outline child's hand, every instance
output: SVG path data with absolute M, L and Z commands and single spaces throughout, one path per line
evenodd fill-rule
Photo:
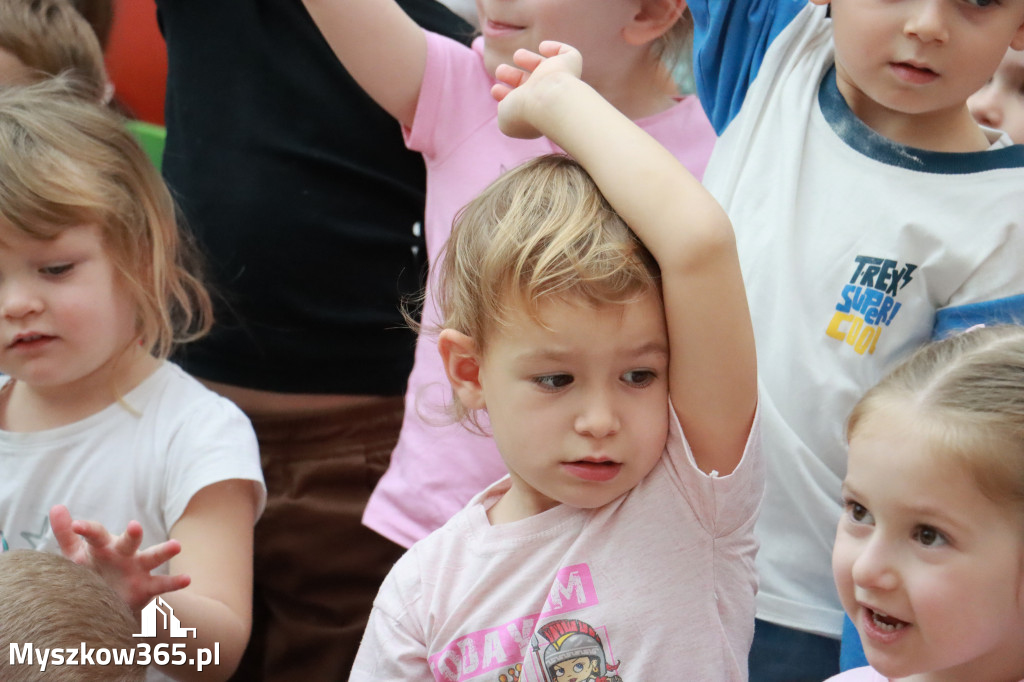
M 539 54 L 525 49 L 518 49 L 513 56 L 514 66 L 503 64 L 497 67 L 495 76 L 499 82 L 492 86 L 491 95 L 500 102 L 498 110 L 498 124 L 503 133 L 512 137 L 525 138 L 537 138 L 543 133 L 531 122 L 530 107 L 548 97 L 558 94 L 560 83 L 564 83 L 566 78 L 578 79 L 582 72 L 582 56 L 574 47 L 555 41 L 543 41 L 539 47 Z
M 188 586 L 191 581 L 187 575 L 166 576 L 149 573 L 179 553 L 182 545 L 176 540 L 170 540 L 139 552 L 143 533 L 141 525 L 132 520 L 122 535 L 114 537 L 98 522 L 73 521 L 66 507 L 58 504 L 50 510 L 50 525 L 64 556 L 76 563 L 92 568 L 115 590 L 134 612 L 138 612 L 157 595 L 178 590 Z

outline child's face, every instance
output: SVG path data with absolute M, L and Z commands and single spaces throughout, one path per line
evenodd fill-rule
M 636 3 L 623 0 L 488 0 L 476 0 L 478 11 L 480 29 L 484 38 L 484 59 L 488 73 L 493 74 L 496 67 L 503 63 L 511 64 L 514 52 L 522 47 L 536 52 L 542 40 L 557 40 L 570 44 L 583 54 L 587 65 L 584 76 L 589 81 L 603 69 L 619 47 L 624 44 L 621 32 L 637 11 Z
M 67 388 L 103 374 L 105 383 L 110 375 L 104 374 L 135 337 L 135 309 L 104 247 L 100 230 L 94 226 L 73 227 L 65 230 L 53 241 L 33 238 L 9 226 L 0 229 L 0 370 L 36 389 Z
M 935 438 L 924 432 L 918 413 L 894 405 L 891 410 L 878 409 L 867 415 L 850 440 L 848 471 L 843 487 L 845 510 L 839 522 L 833 556 L 834 576 L 843 606 L 857 627 L 868 661 L 883 675 L 892 679 L 923 673 L 921 680 L 958 680 L 1022 679 L 1024 673 L 1024 526 L 1019 515 L 983 495 L 970 472 L 934 447 Z
M 524 315 L 493 332 L 481 362 L 479 380 L 494 437 L 512 478 L 512 487 L 501 502 L 506 512 L 519 519 L 563 503 L 582 508 L 600 507 L 627 492 L 651 471 L 664 450 L 668 425 L 668 341 L 660 295 L 653 290 L 634 303 L 597 308 L 555 300 L 540 305 L 543 327 Z
M 943 115 L 958 117 L 966 114 L 965 103 L 994 73 L 1008 46 L 1024 47 L 1024 0 L 831 0 L 836 52 L 837 81 L 844 96 L 858 115 L 868 121 L 881 112 L 910 115 L 929 114 L 932 120 L 939 121 Z M 825 4 L 829 0 L 812 0 L 817 4 Z
M 1015 143 L 1024 144 L 1024 52 L 1010 49 L 1007 52 L 992 79 L 968 100 L 968 106 L 978 123 L 1006 131 Z

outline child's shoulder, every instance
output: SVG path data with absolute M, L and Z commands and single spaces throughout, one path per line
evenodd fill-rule
M 188 407 L 186 411 L 190 413 L 209 410 L 245 416 L 243 412 L 231 401 L 208 388 L 178 365 L 170 361 L 165 361 L 145 383 L 150 383 L 149 390 L 154 396 L 158 396 L 165 403 L 172 403 Z

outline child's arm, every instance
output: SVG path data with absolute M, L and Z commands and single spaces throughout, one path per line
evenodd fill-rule
M 374 100 L 404 126 L 411 127 L 426 65 L 427 46 L 423 30 L 392 0 L 303 0 L 308 11 L 329 44 L 347 71 Z
M 693 74 L 700 101 L 717 133 L 721 135 L 742 106 L 750 86 L 758 73 L 766 52 L 776 38 L 789 24 L 802 8 L 808 4 L 808 0 L 686 0 L 694 21 L 693 52 Z
M 184 628 L 196 628 L 195 638 L 170 638 L 166 629 L 159 628 L 155 640 L 146 640 L 153 648 L 159 644 L 184 645 L 184 660 L 199 660 L 198 648 L 219 651 L 219 666 L 208 665 L 200 674 L 193 665 L 161 665 L 162 671 L 176 679 L 226 680 L 238 665 L 249 638 L 251 624 L 253 528 L 256 519 L 253 485 L 250 480 L 225 480 L 203 488 L 192 497 L 185 511 L 169 532 L 172 539 L 145 552 L 136 552 L 141 541 L 141 528 L 136 539 L 133 534 L 134 550 L 128 554 L 124 541 L 113 539 L 100 523 L 71 521 L 68 515 L 66 526 L 58 513 L 58 525 L 54 525 L 54 531 L 65 555 L 78 562 L 92 566 L 118 590 L 137 614 L 167 583 L 176 592 L 163 595 Z M 158 548 L 162 548 L 156 556 L 175 555 L 170 558 L 171 577 L 148 576 L 148 571 L 160 564 L 142 558 Z M 150 566 L 145 575 L 154 582 L 148 584 L 148 592 L 134 583 L 140 583 L 140 567 Z M 180 658 L 179 648 L 172 655 Z
M 722 208 L 703 187 L 664 147 L 615 109 L 579 77 L 583 63 L 577 51 L 565 45 L 548 41 L 540 45 L 541 54 L 518 50 L 514 61 L 523 71 L 507 65 L 499 67 L 493 94 L 500 100 L 499 123 L 506 134 L 524 138 L 545 135 L 576 158 L 591 175 L 606 198 L 647 246 L 661 267 L 670 352 L 669 393 L 699 467 L 706 472 L 731 473 L 742 456 L 757 401 L 755 353 L 752 328 L 731 225 Z
M 232 479 L 209 485 L 193 495 L 182 515 L 171 529 L 170 536 L 181 543 L 182 552 L 170 561 L 170 571 L 190 575 L 191 584 L 188 588 L 164 597 L 185 626 L 197 628 L 196 639 L 165 639 L 169 643 L 185 642 L 188 658 L 196 658 L 198 648 L 212 649 L 219 644 L 220 665 L 197 674 L 194 668 L 167 666 L 161 670 L 177 679 L 227 679 L 237 666 L 250 636 L 251 619 L 253 555 L 253 531 L 257 515 L 253 483 L 248 480 Z

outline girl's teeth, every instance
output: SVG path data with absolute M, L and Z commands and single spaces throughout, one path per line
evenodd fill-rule
M 882 613 L 873 611 L 872 614 L 872 620 L 876 626 L 883 630 L 891 632 L 905 627 L 906 623 L 894 618 L 888 616 Z

